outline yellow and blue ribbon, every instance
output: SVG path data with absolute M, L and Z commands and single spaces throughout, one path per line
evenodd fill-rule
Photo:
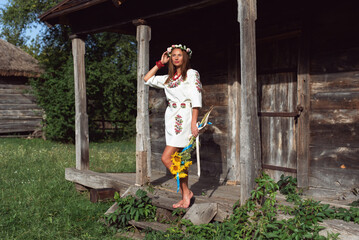
M 177 194 L 179 192 L 180 186 L 180 180 L 178 171 L 176 176 L 177 184 Z

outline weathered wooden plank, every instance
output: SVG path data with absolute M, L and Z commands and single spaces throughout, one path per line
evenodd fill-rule
M 229 93 L 221 92 L 217 93 L 213 92 L 214 93 L 205 93 L 202 100 L 204 105 L 209 106 L 213 105 L 216 106 L 227 106 L 228 104 L 228 99 L 227 94 Z
M 203 86 L 203 92 L 207 94 L 208 93 L 219 93 L 217 92 L 223 93 L 227 93 L 228 91 L 228 86 L 225 81 L 226 80 L 228 81 L 228 75 L 226 79 L 225 76 L 223 76 L 223 81 L 221 78 L 221 82 L 218 78 L 217 76 L 216 80 L 217 80 L 215 83 L 207 84 Z M 231 51 L 233 55 L 234 54 L 237 53 L 232 49 L 228 50 Z M 203 79 L 204 83 L 206 83 L 206 80 L 208 79 Z M 234 64 L 233 62 L 232 64 Z
M 227 85 L 228 93 L 228 112 L 227 123 L 228 127 L 227 134 L 228 138 L 227 140 L 228 144 L 227 153 L 227 175 L 229 180 L 239 182 L 240 180 L 240 162 L 239 164 L 240 156 L 240 102 L 241 96 L 240 75 L 238 67 L 240 63 L 239 62 L 239 47 L 234 43 L 239 41 L 239 37 L 236 33 L 231 39 L 231 45 L 236 47 L 235 48 L 229 47 L 228 50 L 228 87 Z
M 359 122 L 359 109 L 331 109 L 327 110 L 320 110 L 312 111 L 310 115 L 310 120 L 311 124 L 318 125 L 334 125 L 330 127 L 332 127 L 337 124 L 353 124 L 357 122 Z
M 1 81 L 0 79 L 0 89 L 8 89 L 23 90 L 21 91 L 26 90 L 30 90 L 31 88 L 30 86 L 26 85 L 25 86 L 23 80 L 22 82 L 18 84 L 14 84 L 8 81 Z
M 322 167 L 329 168 L 342 168 L 355 169 L 359 169 L 359 148 L 341 147 L 329 148 L 325 146 L 321 147 L 320 146 L 310 147 L 311 159 L 310 166 L 318 168 Z
M 4 94 L 0 95 L 0 102 L 3 104 L 31 104 L 36 102 L 36 100 L 34 96 L 30 95 L 26 95 L 26 96 L 22 94 Z
M 41 127 L 41 121 L 37 121 L 39 122 L 22 123 L 18 123 L 4 124 L 0 124 L 0 131 L 4 131 L 9 132 L 9 130 L 16 130 L 18 132 L 24 129 L 30 130 L 34 130 L 40 127 Z
M 339 167 L 337 168 L 323 168 L 325 167 L 316 168 L 312 167 L 311 169 L 310 167 L 309 184 L 311 186 L 320 188 L 335 189 L 341 191 L 349 190 L 353 188 L 358 186 L 359 178 L 359 169 L 346 169 L 348 168 L 343 169 Z
M 339 234 L 341 240 L 359 240 L 359 225 L 353 222 L 344 222 L 343 220 L 331 219 L 329 220 L 325 220 L 321 223 L 319 225 L 325 228 L 319 232 L 319 235 L 322 236 L 326 237 L 330 234 Z
M 151 166 L 153 170 L 165 173 L 168 171 L 164 165 L 161 160 L 162 152 L 158 153 L 156 152 L 152 152 L 151 161 Z M 165 146 L 165 141 L 164 144 L 163 146 Z M 154 146 L 153 144 L 152 147 Z
M 9 126 L 8 128 L 2 128 L 0 129 L 0 133 L 15 133 L 28 132 L 32 132 L 37 128 L 40 126 L 23 126 L 15 127 L 17 126 L 13 127 Z
M 240 201 L 243 205 L 249 197 L 251 191 L 255 185 L 255 179 L 258 175 L 261 168 L 261 151 L 258 114 L 257 103 L 257 94 L 256 61 L 255 38 L 255 34 L 256 6 L 256 0 L 237 0 L 238 4 L 238 21 L 240 24 L 240 51 L 241 73 L 241 106 L 240 137 L 240 176 L 241 188 Z
M 311 81 L 310 72 L 310 66 L 309 43 L 310 41 L 308 33 L 304 31 L 300 38 L 299 49 L 298 61 L 297 88 L 297 105 L 303 109 L 299 118 L 296 131 L 297 165 L 297 173 L 298 187 L 303 188 L 308 188 L 309 182 L 309 157 L 310 123 L 310 85 Z M 305 26 L 309 26 L 306 23 Z
M 282 166 L 288 168 L 296 168 L 297 159 L 296 150 L 296 131 L 294 117 L 286 117 L 288 118 L 268 116 L 270 117 L 260 117 L 261 125 L 262 158 L 263 164 L 274 166 Z M 275 73 L 258 75 L 259 90 L 260 96 L 260 108 L 261 112 L 275 112 L 284 113 L 296 111 L 297 94 L 296 77 L 296 72 L 289 72 L 287 73 Z M 280 176 L 286 172 L 278 171 L 267 171 L 274 180 L 279 180 Z
M 74 63 L 74 70 L 75 92 L 75 109 L 76 113 L 75 120 L 75 133 L 76 155 L 76 168 L 80 170 L 85 170 L 89 169 L 89 140 L 88 117 L 86 108 L 86 88 L 85 65 L 85 43 L 83 39 L 74 36 L 72 39 L 72 51 Z
M 29 125 L 33 124 L 34 125 L 41 123 L 41 120 L 43 119 L 24 119 L 26 118 L 20 119 L 9 119 L 11 120 L 3 119 L 1 117 L 0 122 L 0 126 L 7 125 L 11 125 L 15 124 L 24 125 L 28 124 Z
M 117 190 L 118 191 L 128 187 L 124 182 L 117 179 L 105 173 L 99 173 L 88 170 L 80 170 L 72 168 L 66 168 L 65 171 L 65 179 L 94 189 L 112 188 Z
M 43 113 L 43 111 L 39 110 L 0 110 L 0 118 L 6 118 L 8 116 L 18 116 L 20 118 L 24 117 L 28 117 L 30 118 L 35 116 L 37 117 L 41 117 Z
M 325 146 L 329 148 L 332 147 L 348 147 L 352 148 L 355 147 L 359 147 L 359 134 L 358 136 L 359 123 L 357 122 L 352 124 L 336 124 L 334 128 L 333 125 L 329 125 L 319 124 L 312 123 L 310 127 L 311 131 L 310 136 L 310 146 Z
M 202 203 L 200 204 L 193 204 L 184 216 L 183 219 L 185 219 L 189 220 L 195 225 L 206 224 L 210 222 L 214 217 L 217 213 L 218 205 L 217 203 Z
M 42 116 L 41 115 L 29 116 L 18 116 L 15 115 L 11 116 L 5 116 L 1 117 L 1 120 L 8 121 L 15 120 L 13 121 L 18 120 L 29 120 L 42 119 Z
M 22 88 L 18 88 L 10 89 L 12 88 L 2 89 L 0 87 L 0 92 L 1 96 L 3 94 L 31 94 L 28 92 L 32 89 L 30 88 L 26 88 L 20 89 Z
M 149 180 L 149 178 L 147 174 L 148 169 L 147 168 L 147 151 L 136 151 L 136 184 L 141 185 L 141 186 L 148 182 Z
M 0 110 L 41 110 L 41 109 L 38 105 L 33 103 L 31 104 L 2 104 L 1 102 L 0 106 Z
M 138 228 L 144 229 L 149 228 L 150 228 L 156 231 L 160 231 L 164 232 L 172 226 L 170 224 L 166 224 L 157 222 L 143 222 L 131 220 L 129 223 L 130 224 Z
M 311 82 L 310 87 L 311 93 L 340 92 L 359 92 L 359 74 L 358 70 L 353 72 L 347 72 L 331 73 L 317 74 L 311 75 Z
M 149 68 L 149 42 L 151 39 L 151 28 L 146 25 L 138 25 L 137 28 L 137 43 L 138 41 L 137 49 L 138 53 L 137 64 L 137 106 L 136 129 L 136 184 L 140 185 L 144 185 L 148 182 L 148 178 L 151 174 L 151 165 L 150 161 L 151 157 L 150 131 L 149 126 L 148 98 L 148 86 L 144 86 L 144 75 L 148 72 Z
M 330 110 L 335 109 L 358 109 L 359 107 L 359 92 L 334 92 L 330 93 L 326 92 L 328 93 L 313 93 L 311 96 L 311 108 L 314 110 L 322 110 L 326 109 Z

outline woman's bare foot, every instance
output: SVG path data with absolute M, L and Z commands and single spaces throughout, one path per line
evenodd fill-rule
M 184 201 L 185 200 L 182 200 L 177 203 L 173 204 L 173 206 L 171 207 L 175 208 L 184 207 L 182 206 Z
M 189 191 L 189 194 L 183 196 L 183 200 L 182 207 L 184 208 L 188 208 L 190 204 L 191 200 L 191 199 L 193 196 L 193 192 L 191 191 Z

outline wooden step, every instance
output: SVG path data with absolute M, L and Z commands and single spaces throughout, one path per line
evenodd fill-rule
M 130 223 L 129 224 L 138 228 L 143 229 L 150 228 L 156 231 L 160 231 L 164 232 L 172 226 L 169 224 L 165 224 L 157 222 L 152 222 L 136 221 L 132 220 L 128 222 Z
M 157 207 L 172 211 L 176 210 L 171 206 L 178 200 L 178 196 L 176 199 L 169 197 L 166 191 L 157 189 L 152 193 L 148 193 L 148 197 L 152 198 L 152 204 Z M 222 222 L 232 214 L 232 207 L 228 206 L 225 204 L 218 203 L 217 210 L 213 220 L 217 221 Z M 136 196 L 135 195 L 138 189 L 146 190 L 145 187 L 134 186 L 130 186 L 120 197 L 125 197 L 128 195 Z M 195 197 L 194 202 L 192 206 L 196 204 L 201 204 L 205 203 L 209 204 L 213 203 L 208 199 L 199 197 Z M 116 203 L 107 210 L 106 215 L 111 213 L 115 211 L 118 207 Z M 186 209 L 183 209 L 186 213 L 190 208 Z

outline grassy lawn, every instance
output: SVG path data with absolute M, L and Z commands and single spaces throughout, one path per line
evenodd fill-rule
M 0 239 L 112 239 L 113 233 L 97 220 L 113 203 L 91 203 L 86 195 L 78 193 L 71 182 L 66 181 L 64 177 L 65 168 L 75 167 L 75 146 L 36 139 L 29 140 L 25 139 L 0 139 Z M 110 172 L 135 172 L 135 140 L 114 143 L 96 143 L 90 144 L 90 169 L 95 171 Z

